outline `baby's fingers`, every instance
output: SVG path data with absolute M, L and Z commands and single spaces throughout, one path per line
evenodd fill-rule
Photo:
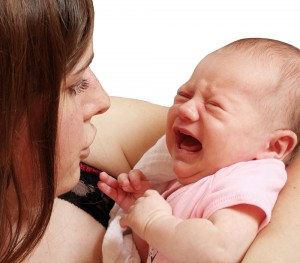
M 152 184 L 151 183 L 147 178 L 141 171 L 136 169 L 129 172 L 129 179 L 133 188 L 137 191 L 141 193 L 142 193 L 148 189 L 152 188 Z
M 100 181 L 113 188 L 117 188 L 119 185 L 118 186 L 118 181 L 114 178 L 111 176 L 110 176 L 105 172 L 101 172 L 99 175 L 99 177 Z
M 111 198 L 116 201 L 116 199 L 118 196 L 117 187 L 118 189 L 118 183 L 116 179 L 110 176 L 106 173 L 105 172 L 101 172 L 99 176 L 100 181 L 97 184 L 98 188 L 105 194 Z
M 135 191 L 135 190 L 132 186 L 130 181 L 129 180 L 129 175 L 126 173 L 121 173 L 118 177 L 117 179 L 120 187 L 126 192 L 130 192 L 130 193 Z
M 127 217 L 128 219 L 128 215 L 126 213 L 124 216 L 123 214 L 119 221 L 120 226 L 123 228 L 129 227 L 128 221 Z

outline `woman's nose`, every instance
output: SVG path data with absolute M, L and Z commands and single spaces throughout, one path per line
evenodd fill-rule
M 94 115 L 102 114 L 103 113 L 109 109 L 110 105 L 110 99 L 107 93 L 103 88 L 98 80 L 94 74 L 93 73 L 90 79 L 91 81 L 90 86 L 82 95 L 86 96 L 83 100 L 84 119 L 87 120 L 91 119 Z
M 196 103 L 194 99 L 192 99 L 186 102 L 181 105 L 180 104 L 179 111 L 179 117 L 184 120 L 193 122 L 199 120 L 199 114 L 198 112 Z
M 95 115 L 101 114 L 105 112 L 109 109 L 110 105 L 110 99 L 107 93 L 103 88 L 99 82 L 99 88 L 98 93 L 99 94 L 95 95 Z

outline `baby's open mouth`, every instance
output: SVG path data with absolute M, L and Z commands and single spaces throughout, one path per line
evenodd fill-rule
M 179 149 L 182 149 L 191 152 L 197 152 L 202 150 L 202 145 L 200 141 L 193 137 L 189 135 L 179 132 L 176 137 L 177 137 L 177 145 Z

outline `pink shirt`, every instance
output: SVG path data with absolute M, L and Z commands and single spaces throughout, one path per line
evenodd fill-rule
M 259 231 L 269 223 L 271 217 L 271 213 L 279 193 L 285 184 L 287 177 L 284 162 L 274 159 L 264 159 L 246 162 L 241 162 L 219 170 L 215 174 L 206 177 L 192 184 L 186 185 L 182 185 L 176 181 L 172 181 L 163 195 L 173 209 L 173 215 L 182 219 L 195 218 L 203 218 L 207 219 L 218 210 L 240 204 L 247 204 L 256 206 L 260 208 L 265 212 L 266 216 L 259 227 Z M 147 262 L 169 262 L 161 254 L 150 248 Z M 151 261 L 151 257 L 155 259 Z

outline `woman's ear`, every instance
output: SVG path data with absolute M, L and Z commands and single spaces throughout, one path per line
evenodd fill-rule
M 293 150 L 295 147 L 297 143 L 297 137 L 295 133 L 293 131 L 289 130 L 276 130 L 271 136 L 269 143 L 269 145 L 265 152 L 260 154 L 258 159 L 267 158 L 272 158 L 279 159 L 283 161 Z

